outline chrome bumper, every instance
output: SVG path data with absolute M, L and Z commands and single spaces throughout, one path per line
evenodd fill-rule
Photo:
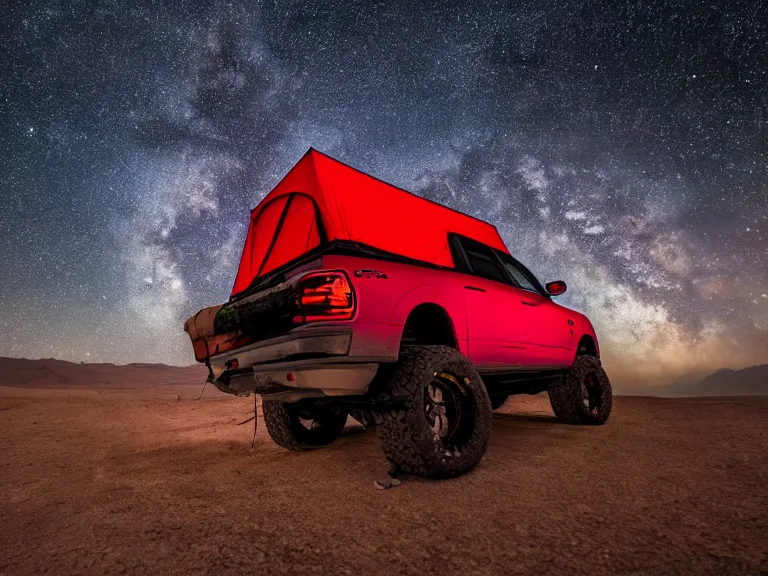
M 309 397 L 364 394 L 375 375 L 379 364 L 376 359 L 348 357 L 352 341 L 352 331 L 314 331 L 296 332 L 260 342 L 210 358 L 209 363 L 211 372 L 208 379 L 220 390 L 234 395 L 248 395 L 255 392 L 270 400 L 291 401 Z
M 216 378 L 220 377 L 224 372 L 230 370 L 235 363 L 241 369 L 248 368 L 269 370 L 269 364 L 288 360 L 294 357 L 298 362 L 309 357 L 319 358 L 348 355 L 352 339 L 352 331 L 320 332 L 305 332 L 307 333 L 296 332 L 272 339 L 261 341 L 245 347 L 212 357 L 209 361 L 211 369 Z

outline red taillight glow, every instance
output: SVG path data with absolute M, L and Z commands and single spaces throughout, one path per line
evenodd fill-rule
M 343 319 L 348 319 L 353 316 L 355 307 L 355 297 L 349 280 L 346 274 L 340 271 L 320 272 L 306 275 L 299 282 L 298 299 L 299 315 L 293 319 L 296 323 L 322 320 Z

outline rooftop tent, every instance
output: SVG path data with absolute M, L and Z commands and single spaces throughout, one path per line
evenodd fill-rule
M 340 240 L 353 241 L 413 259 L 448 267 L 454 267 L 448 241 L 448 232 L 455 232 L 508 252 L 495 227 L 487 223 L 392 186 L 314 150 L 310 149 L 251 213 L 250 224 L 232 294 L 238 294 L 247 288 L 255 278 L 262 276 L 325 242 Z

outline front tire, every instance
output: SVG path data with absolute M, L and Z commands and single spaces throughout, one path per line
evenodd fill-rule
M 569 372 L 550 385 L 548 391 L 552 409 L 559 420 L 566 423 L 593 425 L 601 425 L 605 423 L 610 415 L 612 407 L 612 388 L 606 372 L 602 367 L 600 360 L 592 356 L 584 355 L 577 357 Z
M 347 411 L 339 408 L 319 407 L 301 407 L 295 403 L 283 403 L 275 401 L 264 401 L 262 406 L 267 432 L 275 443 L 284 448 L 294 451 L 305 450 L 327 445 L 334 441 L 341 433 L 347 420 Z
M 386 384 L 385 397 L 402 406 L 376 413 L 378 433 L 385 456 L 403 472 L 433 478 L 443 478 L 461 475 L 474 468 L 486 452 L 492 424 L 492 416 L 490 400 L 482 380 L 468 359 L 456 350 L 446 346 L 410 346 L 401 351 L 399 360 Z

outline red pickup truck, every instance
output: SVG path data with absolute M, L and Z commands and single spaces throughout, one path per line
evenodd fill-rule
M 587 317 L 557 304 L 551 299 L 567 290 L 562 280 L 541 285 L 534 275 L 510 254 L 494 226 L 392 186 L 311 149 L 254 210 L 231 296 L 227 303 L 200 311 L 185 323 L 197 360 L 209 366 L 209 380 L 222 392 L 239 395 L 261 394 L 267 431 L 278 445 L 295 450 L 330 444 L 341 432 L 349 415 L 376 425 L 385 456 L 402 471 L 432 477 L 456 476 L 473 468 L 484 454 L 490 435 L 492 412 L 512 394 L 548 392 L 554 412 L 561 421 L 580 424 L 603 424 L 611 413 L 612 388 L 600 362 L 598 341 Z

